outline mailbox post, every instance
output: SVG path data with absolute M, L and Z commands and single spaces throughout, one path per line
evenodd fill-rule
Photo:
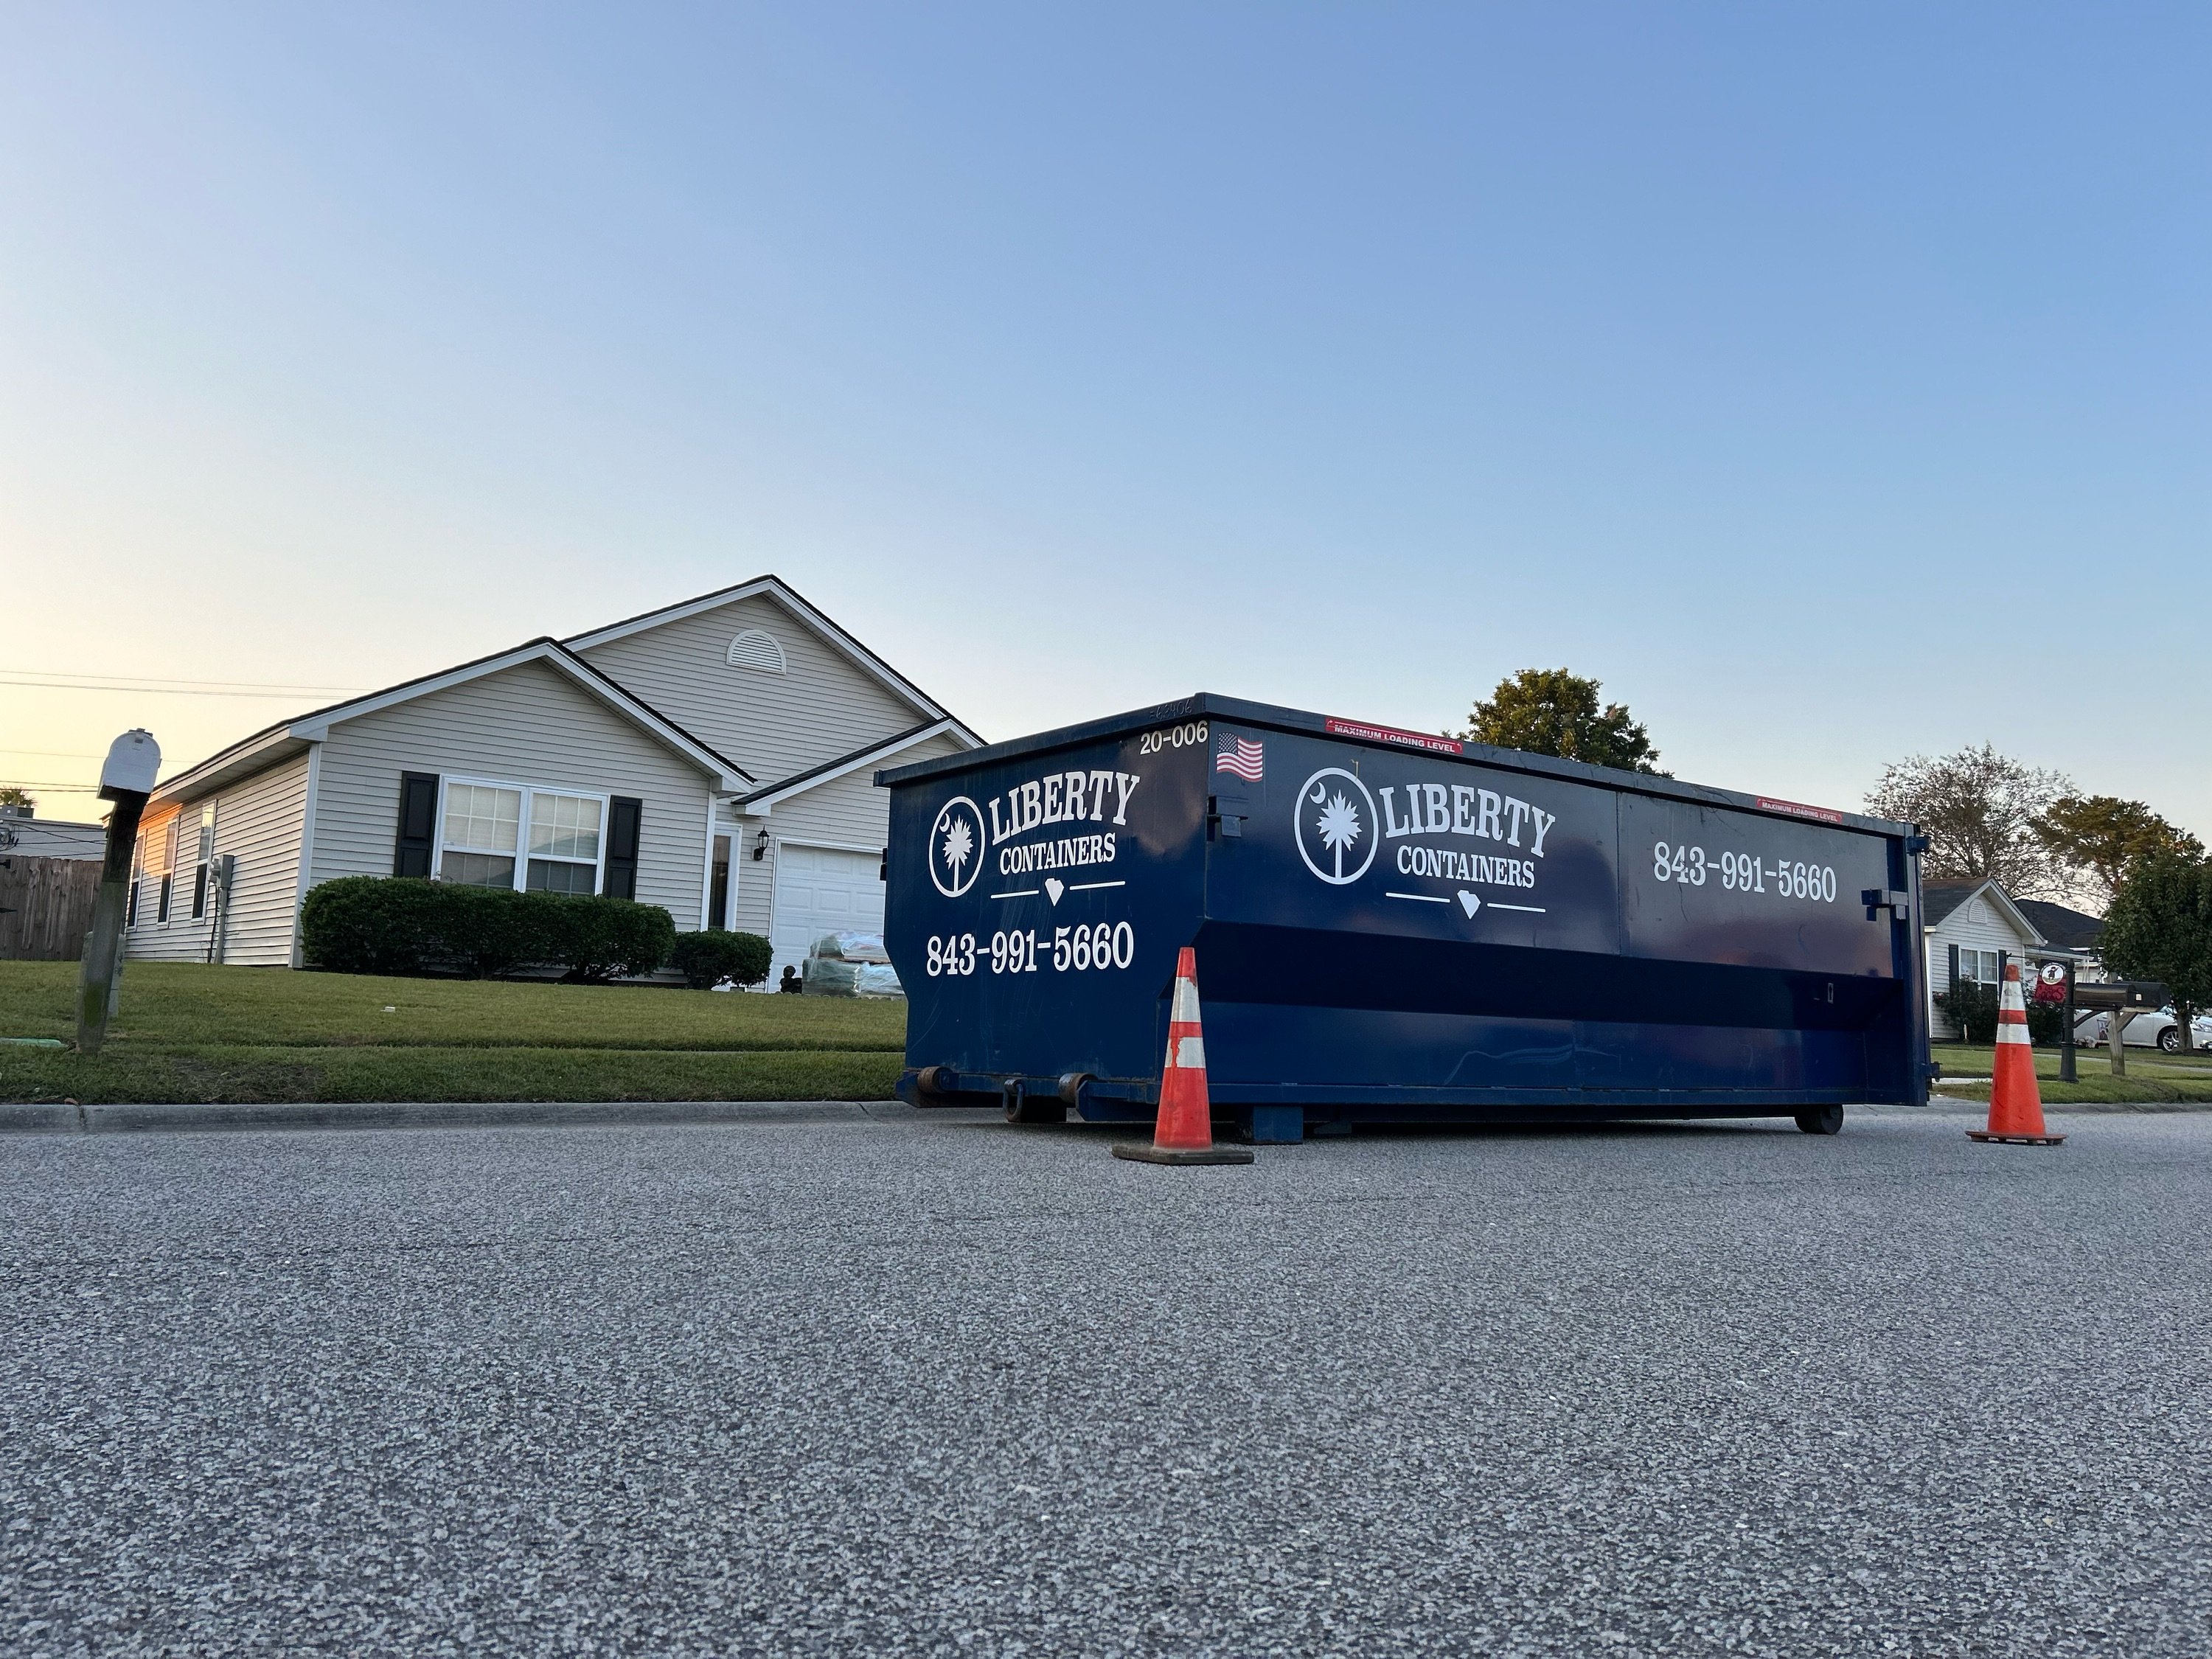
M 2069 958 L 2065 963 L 2063 1024 L 2059 1060 L 2058 1080 L 2069 1084 L 2077 1081 L 2075 1024 L 2077 1014 L 2075 963 Z
M 77 1025 L 77 1051 L 88 1054 L 100 1052 L 115 1006 L 125 943 L 125 925 L 128 891 L 138 825 L 158 774 L 161 757 L 157 742 L 143 729 L 134 729 L 115 738 L 102 769 L 99 796 L 114 804 L 107 824 L 102 874 L 82 967 Z
M 2077 988 L 2069 975 L 2069 1016 L 2076 1001 L 2082 1009 L 2107 1012 L 2107 1037 L 2112 1076 L 2126 1075 L 2123 1037 L 2125 1024 L 2143 1012 L 2160 1007 L 2171 1000 L 2167 986 L 2156 981 L 2129 981 L 2093 982 Z

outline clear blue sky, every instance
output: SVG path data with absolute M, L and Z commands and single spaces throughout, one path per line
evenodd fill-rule
M 1680 776 L 1854 805 L 1887 758 L 1982 739 L 2212 831 L 2207 536 L 2212 524 L 2212 10 L 2201 6 L 793 7 L 53 6 L 10 0 L 0 28 L 0 668 L 368 687 L 776 570 L 993 738 L 1206 689 L 1435 729 L 1514 668 L 1567 664 L 1629 702 Z M 0 688 L 0 777 L 76 781 L 113 730 L 144 722 L 181 763 L 286 711 L 283 702 Z

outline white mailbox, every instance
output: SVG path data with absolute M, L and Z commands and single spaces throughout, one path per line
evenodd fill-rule
M 143 729 L 134 728 L 114 739 L 103 766 L 98 793 L 101 799 L 114 799 L 119 791 L 149 795 L 155 787 L 161 762 L 161 752 L 155 738 Z

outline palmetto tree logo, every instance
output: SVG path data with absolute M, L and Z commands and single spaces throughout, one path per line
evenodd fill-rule
M 1333 852 L 1337 878 L 1342 879 L 1345 850 L 1361 837 L 1364 830 L 1358 814 L 1340 790 L 1331 796 L 1318 815 L 1316 828 L 1322 845 Z
M 981 867 L 981 852 L 984 842 L 984 829 L 980 809 L 967 797 L 958 797 L 947 803 L 938 814 L 930 834 L 929 865 L 932 881 L 939 892 L 949 897 L 958 897 L 972 885 Z
M 1296 810 L 1296 839 L 1300 856 L 1311 873 L 1329 884 L 1346 885 L 1358 879 L 1373 863 L 1377 842 L 1372 829 L 1376 820 L 1373 799 L 1357 775 L 1337 767 L 1315 772 L 1300 788 Z

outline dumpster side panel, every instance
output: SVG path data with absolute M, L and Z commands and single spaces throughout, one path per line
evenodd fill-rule
M 1893 883 L 1893 837 L 1473 763 L 1217 720 L 1220 743 L 1244 742 L 1257 777 L 1212 781 L 1218 811 L 1244 814 L 1241 836 L 1211 845 L 1200 962 L 1214 1097 L 1228 1103 L 1342 1102 L 1424 1111 L 1474 1104 L 1689 1110 L 1914 1097 L 1904 1063 L 1911 1020 L 1888 916 L 1869 921 L 1859 893 Z
M 1620 796 L 1622 890 L 1628 950 L 1637 956 L 1887 978 L 1895 970 L 1887 926 L 1868 921 L 1859 897 L 1865 889 L 1890 887 L 1887 841 L 1871 834 L 1625 793 Z
M 1158 1080 L 1176 951 L 1196 946 L 1212 1096 L 1232 1114 L 1267 1103 L 1376 1121 L 1495 1116 L 1765 1115 L 1821 1103 L 1924 1100 L 1926 1057 L 1917 864 L 1902 827 L 1802 809 L 1756 811 L 1751 800 L 1660 780 L 1639 781 L 1429 738 L 1407 747 L 1298 712 L 1197 699 L 894 775 L 886 935 L 909 997 L 908 1066 L 950 1066 L 963 1093 L 1088 1073 L 1106 1115 L 1146 1112 Z M 1911 896 L 1905 916 L 1862 902 L 1865 889 Z
M 1177 953 L 1196 930 L 1201 903 L 1205 807 L 1202 722 L 1182 722 L 1051 753 L 1036 753 L 894 786 L 887 866 L 887 945 L 908 996 L 908 1064 L 995 1077 L 1054 1078 L 1071 1072 L 1146 1085 L 1156 1083 L 1162 1060 L 1159 1011 L 1170 990 Z

